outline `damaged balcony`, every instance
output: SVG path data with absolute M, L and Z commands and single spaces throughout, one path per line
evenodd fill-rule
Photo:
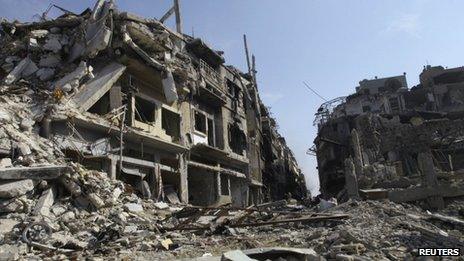
M 205 82 L 199 86 L 198 95 L 198 99 L 199 99 L 213 105 L 220 106 L 226 104 L 226 95 L 224 92 L 224 78 L 216 70 L 211 67 L 204 61 L 200 59 L 199 62 L 200 75 L 204 78 Z

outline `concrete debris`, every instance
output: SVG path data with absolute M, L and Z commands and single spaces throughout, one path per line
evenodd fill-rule
M 50 216 L 50 210 L 54 203 L 56 192 L 54 188 L 52 187 L 44 191 L 38 200 L 36 204 L 32 213 L 35 215 Z
M 5 168 L 7 168 L 13 166 L 11 159 L 12 158 L 4 158 L 0 159 L 0 169 Z
M 242 251 L 238 250 L 232 250 L 234 251 L 229 251 L 223 254 L 221 258 L 221 261 L 255 261 L 258 259 L 253 259 L 244 254 Z
M 175 82 L 172 74 L 171 71 L 167 70 L 166 74 L 166 78 L 165 78 L 162 80 L 163 90 L 165 94 L 165 97 L 168 103 L 171 103 L 177 100 L 178 99 L 178 95 L 176 89 Z
M 81 79 L 92 72 L 92 68 L 87 66 L 86 62 L 82 61 L 77 67 L 76 69 L 59 80 L 53 84 L 52 89 L 61 88 L 61 89 L 66 88 L 65 85 L 69 86 L 68 92 L 75 88 L 79 87 L 81 82 Z
M 39 66 L 42 67 L 51 67 L 55 68 L 56 67 L 61 63 L 61 59 L 59 55 L 55 54 L 49 54 L 42 56 L 39 62 Z
M 127 210 L 128 211 L 134 213 L 143 212 L 144 210 L 142 205 L 134 203 L 127 203 L 124 205 Z
M 6 77 L 4 80 L 5 85 L 6 84 L 12 84 L 21 78 L 21 77 L 30 75 L 36 66 L 30 64 L 34 62 L 32 62 L 30 58 L 25 58 L 19 62 L 14 68 Z
M 171 30 L 158 20 L 144 18 L 117 10 L 114 1 L 98 0 L 93 9 L 77 14 L 66 12 L 58 18 L 31 23 L 1 21 L 0 55 L 0 177 L 0 259 L 105 259 L 170 260 L 181 257 L 197 257 L 204 260 L 386 260 L 415 259 L 419 247 L 464 247 L 462 202 L 456 199 L 464 195 L 462 180 L 464 135 L 463 106 L 460 84 L 463 69 L 425 68 L 419 86 L 408 91 L 404 76 L 361 81 L 356 94 L 325 103 L 317 114 L 318 136 L 313 150 L 318 156 L 321 195 L 312 200 L 307 190 L 304 177 L 270 110 L 260 99 L 254 65 L 247 74 L 226 64 L 222 53 L 211 48 L 202 40 Z M 426 212 L 418 206 L 429 208 L 433 212 Z
M 153 204 L 155 205 L 154 206 L 159 209 L 168 209 L 169 207 L 169 205 L 167 203 L 163 202 L 157 202 Z
M 59 39 L 55 37 L 51 37 L 47 39 L 46 42 L 43 47 L 45 50 L 52 51 L 55 53 L 57 53 L 62 49 L 62 45 L 59 40 Z
M 328 200 L 321 199 L 319 205 L 319 210 L 323 211 L 331 208 L 337 206 L 337 200 L 334 198 L 332 198 Z
M 36 72 L 36 76 L 42 81 L 48 81 L 52 79 L 55 73 L 55 70 L 51 68 L 41 68 Z
M 30 35 L 35 38 L 42 38 L 48 35 L 49 33 L 49 31 L 47 30 L 34 30 L 30 32 Z
M 33 181 L 29 179 L 24 179 L 26 180 L 14 181 L 4 181 L 0 183 L 0 198 L 14 198 L 25 194 L 30 191 L 34 189 L 34 183 Z
M 127 67 L 117 63 L 112 63 L 106 66 L 99 72 L 96 75 L 92 80 L 85 84 L 84 88 L 77 92 L 73 99 L 76 104 L 80 110 L 85 111 L 95 104 L 101 97 L 106 94 L 123 73 Z

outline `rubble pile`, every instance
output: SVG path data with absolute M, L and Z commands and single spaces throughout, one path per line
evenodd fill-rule
M 2 234 L 0 241 L 0 258 L 12 259 L 34 257 L 74 258 L 93 257 L 109 257 L 166 260 L 203 256 L 204 260 L 221 260 L 209 259 L 235 249 L 273 249 L 286 248 L 285 253 L 299 249 L 312 257 L 342 260 L 397 260 L 415 257 L 418 247 L 464 247 L 462 204 L 460 208 L 444 209 L 439 213 L 431 213 L 416 206 L 385 201 L 350 201 L 329 207 L 308 207 L 283 201 L 251 208 L 177 206 L 140 198 L 132 187 L 120 181 L 109 179 L 105 173 L 88 170 L 74 163 L 69 174 L 65 174 L 54 180 L 35 182 L 15 195 L 16 209 L 1 208 L 0 227 Z
M 30 23 L 0 21 L 0 222 L 0 259 L 57 259 L 106 258 L 160 260 L 199 257 L 203 260 L 306 260 L 331 259 L 348 260 L 413 258 L 418 247 L 463 247 L 463 204 L 453 203 L 439 213 L 430 213 L 411 205 L 380 201 L 359 201 L 356 175 L 347 175 L 348 186 L 337 180 L 337 187 L 325 186 L 332 196 L 344 192 L 342 199 L 352 198 L 339 206 L 336 199 L 321 200 L 319 206 L 309 203 L 304 206 L 292 197 L 302 200 L 306 197 L 304 179 L 292 153 L 277 130 L 277 124 L 259 98 L 254 67 L 246 74 L 224 64 L 222 54 L 205 45 L 201 40 L 170 31 L 161 22 L 118 11 L 112 1 L 98 0 L 94 8 L 79 14 L 68 12 L 56 19 Z M 342 166 L 353 172 L 365 169 L 364 174 L 379 173 L 382 165 L 364 166 L 358 162 L 364 157 L 361 149 L 356 149 L 352 160 L 334 170 L 337 174 Z M 446 189 L 448 198 L 462 193 Z M 366 195 L 375 197 L 379 191 L 365 190 Z M 340 146 L 339 142 L 324 137 L 323 141 Z M 353 134 L 354 147 L 359 146 L 359 137 Z

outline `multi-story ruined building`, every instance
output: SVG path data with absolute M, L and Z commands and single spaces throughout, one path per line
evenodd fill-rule
M 299 199 L 303 199 L 306 195 L 306 190 L 304 178 L 293 154 L 286 144 L 285 138 L 280 135 L 277 130 L 277 123 L 270 115 L 268 108 L 261 104 L 262 126 L 263 134 L 264 138 L 263 143 L 263 152 L 265 160 L 265 183 L 268 184 L 266 192 L 268 197 L 273 200 L 289 197 L 293 197 Z
M 426 66 L 420 76 L 420 84 L 410 89 L 407 86 L 405 75 L 386 78 L 361 81 L 356 93 L 346 97 L 341 97 L 322 105 L 316 114 L 315 124 L 319 127 L 313 150 L 317 155 L 320 184 L 320 190 L 323 197 L 337 197 L 341 199 L 362 196 L 374 198 L 387 198 L 400 202 L 427 199 L 431 207 L 441 207 L 444 199 L 464 195 L 464 188 L 458 174 L 464 170 L 464 137 L 463 124 L 464 84 L 464 68 L 448 69 Z
M 112 1 L 99 0 L 93 9 L 78 15 L 69 12 L 57 19 L 31 23 L 2 23 L 1 75 L 5 84 L 13 84 L 22 79 L 28 81 L 41 92 L 50 94 L 48 99 L 41 99 L 41 111 L 35 119 L 42 136 L 53 140 L 69 159 L 83 164 L 89 168 L 107 171 L 111 177 L 126 181 L 147 197 L 197 205 L 231 204 L 238 206 L 260 203 L 265 199 L 263 192 L 269 193 L 266 199 L 279 199 L 290 193 L 301 198 L 305 196 L 304 180 L 293 155 L 283 139 L 266 136 L 269 131 L 264 126 L 272 119 L 268 114 L 262 116 L 262 105 L 254 77 L 226 64 L 222 53 L 211 48 L 203 40 L 170 30 L 157 19 L 147 19 L 117 10 Z M 279 179 L 291 179 L 292 183 L 287 182 L 276 191 L 272 188 Z M 267 157 L 274 147 L 279 148 L 279 154 Z M 275 160 L 281 160 L 280 169 L 272 167 Z

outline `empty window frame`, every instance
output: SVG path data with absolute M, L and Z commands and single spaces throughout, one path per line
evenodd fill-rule
M 230 188 L 229 183 L 229 177 L 227 175 L 221 174 L 220 175 L 220 179 L 221 191 L 221 195 L 227 196 L 231 194 L 230 193 L 229 188 Z
M 180 115 L 167 109 L 163 108 L 162 109 L 162 116 L 161 114 L 162 122 L 162 127 L 166 132 L 166 134 L 175 138 L 180 138 Z
M 150 101 L 137 96 L 135 98 L 135 120 L 146 123 L 152 123 L 156 121 L 156 111 L 157 107 L 155 102 Z
M 196 111 L 194 112 L 195 124 L 195 130 L 204 134 L 207 134 L 207 122 L 206 115 L 200 112 Z
M 362 108 L 363 112 L 370 112 L 371 111 L 371 107 L 368 105 L 364 105 L 366 106 L 362 106 Z

